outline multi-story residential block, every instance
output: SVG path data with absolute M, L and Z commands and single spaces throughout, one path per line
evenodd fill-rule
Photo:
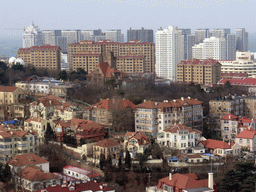
M 27 65 L 31 65 L 35 67 L 37 69 L 58 70 L 60 70 L 61 64 L 61 54 L 60 47 L 58 46 L 43 45 L 41 46 L 33 46 L 29 48 L 20 48 L 17 53 L 18 57 L 23 59 L 26 64 Z
M 108 159 L 110 155 L 112 159 L 118 159 L 120 156 L 121 148 L 121 144 L 118 142 L 112 139 L 105 139 L 100 141 L 93 146 L 93 158 L 96 160 L 100 160 L 100 156 L 102 153 L 105 157 L 105 159 Z
M 0 104 L 8 104 L 6 105 L 11 104 L 17 104 L 19 103 L 19 99 L 24 99 L 25 97 L 25 91 L 20 88 L 16 87 L 8 86 L 0 86 Z
M 255 76 L 256 74 L 256 64 L 251 58 L 251 53 L 249 52 L 241 52 L 237 51 L 236 54 L 236 60 L 220 60 L 218 61 L 222 64 L 221 69 L 221 71 L 224 73 L 247 73 L 249 77 L 251 76 Z
M 46 44 L 54 46 L 58 44 L 58 37 L 61 37 L 61 30 L 42 30 L 43 42 L 43 44 Z
M 198 99 L 193 99 L 189 97 L 185 98 L 182 97 L 181 99 L 177 99 L 169 101 L 164 99 L 164 102 L 144 101 L 145 102 L 135 106 L 136 107 L 135 114 L 135 132 L 142 132 L 150 135 L 157 136 L 157 133 L 162 131 L 170 126 L 178 123 L 183 124 L 189 127 L 201 129 L 203 120 L 203 105 L 202 107 L 203 102 L 196 100 Z
M 141 40 L 143 42 L 153 43 L 154 42 L 153 35 L 153 30 L 151 29 L 144 29 L 143 27 L 140 29 L 135 29 L 129 28 L 131 29 L 127 30 L 127 41 L 129 42 L 131 40 Z
M 209 29 L 199 29 L 195 30 L 195 44 L 198 44 L 203 42 L 204 40 L 205 39 L 210 37 L 210 33 Z
M 246 32 L 244 28 L 239 28 L 241 29 L 236 29 L 236 50 L 239 51 L 244 52 L 248 51 L 248 32 Z
M 9 161 L 13 156 L 21 154 L 34 153 L 38 153 L 38 148 L 39 144 L 38 139 L 38 134 L 34 131 L 27 131 L 15 129 L 12 129 L 9 127 L 0 126 L 0 161 L 3 162 Z
M 0 121 L 6 120 L 10 120 L 15 118 L 19 120 L 23 121 L 29 117 L 30 116 L 29 112 L 29 108 L 28 104 L 24 104 L 20 103 L 21 104 L 2 104 L 2 106 L 0 106 Z
M 129 56 L 118 56 L 116 59 L 116 66 L 117 70 L 121 71 L 125 73 L 145 73 L 145 57 L 144 55 L 138 56 L 131 55 Z
M 235 143 L 248 150 L 251 152 L 255 152 L 256 150 L 256 130 L 250 127 L 247 128 L 240 133 L 235 136 Z
M 42 144 L 43 144 L 44 140 L 44 136 L 47 128 L 47 125 L 48 121 L 47 120 L 42 118 L 31 117 L 25 121 L 24 124 L 24 130 L 29 131 L 36 131 L 38 134 L 39 143 Z
M 67 43 L 68 45 L 74 43 L 78 43 L 80 41 L 81 37 L 81 30 L 62 30 L 61 33 L 62 37 L 66 37 L 67 39 Z
M 96 123 L 92 121 L 82 121 L 77 127 L 75 131 L 75 137 L 77 141 L 77 145 L 81 145 L 86 143 L 97 142 L 101 140 L 102 140 L 108 136 L 108 129 L 106 129 L 103 125 Z
M 156 32 L 155 37 L 156 35 L 156 72 L 157 76 L 175 81 L 176 79 L 176 66 L 180 61 L 184 59 L 184 37 L 182 36 L 182 32 L 176 27 L 169 26 L 168 29 L 160 29 Z
M 143 154 L 145 150 L 146 149 L 151 145 L 151 141 L 150 138 L 143 133 L 141 132 L 136 133 L 132 132 L 127 132 L 124 139 L 124 147 L 127 149 L 133 159 L 138 154 Z
M 254 97 L 247 96 L 249 97 L 245 97 L 244 100 L 245 100 L 244 107 L 245 116 L 251 119 L 254 118 L 252 119 L 256 119 L 256 98 Z
M 23 48 L 28 48 L 34 46 L 38 46 L 43 45 L 43 39 L 42 32 L 38 27 L 34 25 L 34 23 L 31 24 L 33 25 L 28 26 L 25 30 L 24 28 L 24 34 L 22 36 L 22 40 Z
M 77 113 L 76 114 L 77 108 L 73 104 L 69 103 L 63 103 L 60 107 L 56 107 L 55 110 L 54 114 L 53 115 L 53 119 L 62 120 L 70 120 L 76 117 Z
M 202 134 L 202 132 L 198 130 L 194 129 L 192 129 L 184 125 L 178 124 L 171 126 L 166 129 L 163 130 L 163 132 L 158 133 L 157 138 L 157 142 L 162 146 L 167 146 L 171 148 L 177 149 L 182 151 L 186 151 L 190 148 L 196 146 L 197 142 L 199 142 Z
M 37 166 L 43 171 L 47 173 L 48 171 L 49 173 L 50 165 L 49 167 L 49 162 L 43 158 L 38 156 L 33 153 L 31 153 L 29 154 L 17 155 L 12 158 L 8 163 L 11 169 L 11 172 L 15 174 L 22 170 L 23 169 L 27 166 Z
M 192 59 L 192 47 L 195 43 L 195 35 L 191 35 L 191 29 L 179 29 L 182 33 L 184 40 L 184 46 L 183 51 L 184 49 L 184 55 L 183 59 L 187 60 L 188 59 Z
M 39 167 L 35 166 L 27 166 L 27 167 L 23 169 L 15 175 L 14 179 L 15 181 L 16 189 L 20 190 L 24 190 L 32 192 L 54 185 L 59 184 L 61 183 L 59 177 L 56 175 L 52 173 L 42 171 Z
M 107 40 L 109 40 L 113 42 L 117 42 L 122 43 L 124 42 L 124 34 L 122 34 L 120 29 L 114 30 L 115 29 L 111 30 L 107 30 L 105 33 L 105 36 Z
M 193 59 L 189 60 L 181 61 L 177 66 L 176 71 L 177 69 L 176 76 L 176 82 L 183 83 L 188 83 L 193 82 L 199 84 L 208 85 L 217 84 L 217 83 L 221 78 L 221 64 L 217 61 L 212 59 L 200 60 L 196 59 Z
M 82 59 L 82 56 L 73 57 L 74 54 L 78 54 L 78 55 L 82 53 L 89 52 L 96 54 L 101 54 L 103 59 L 102 62 L 106 62 L 110 64 L 108 65 L 115 66 L 115 61 L 114 57 L 121 56 L 127 56 L 134 55 L 139 56 L 144 55 L 145 57 L 145 72 L 154 72 L 155 60 L 155 50 L 154 43 L 148 43 L 137 41 L 130 41 L 126 43 L 122 43 L 112 42 L 108 40 L 101 40 L 95 43 L 92 41 L 82 41 L 78 43 L 72 44 L 69 45 L 69 65 L 70 71 L 71 71 L 77 68 L 76 63 L 77 60 Z M 89 59 L 88 63 L 89 67 L 93 66 L 93 57 L 91 57 L 89 55 Z M 87 68 L 83 68 L 83 64 L 79 64 L 81 68 L 87 70 Z M 98 64 L 102 61 L 98 58 Z M 94 58 L 95 61 L 97 59 L 95 58 Z
M 198 145 L 198 146 L 207 148 L 211 154 L 218 155 L 224 157 L 226 157 L 228 155 L 239 156 L 241 152 L 241 146 L 239 144 L 235 143 L 229 143 L 222 141 L 210 139 L 206 139 L 208 140 L 199 141 L 201 142 Z
M 104 99 L 90 107 L 86 107 L 83 114 L 83 119 L 90 120 L 100 124 L 107 125 L 111 126 L 113 122 L 113 113 L 118 112 L 125 111 L 129 113 L 133 113 L 133 111 L 135 108 L 135 106 L 131 101 L 123 99 Z
M 244 102 L 244 98 L 240 96 L 224 96 L 226 97 L 222 97 L 215 99 L 217 100 L 210 100 L 209 103 L 209 108 L 210 108 L 209 112 L 210 116 L 215 117 L 222 117 L 230 113 L 235 115 L 238 116 L 244 116 L 244 108 L 245 104 Z
M 227 57 L 226 52 L 226 40 L 223 38 L 210 37 L 203 40 L 203 43 L 197 44 L 192 47 L 192 58 L 201 59 L 209 59 L 209 58 L 217 60 L 226 60 Z

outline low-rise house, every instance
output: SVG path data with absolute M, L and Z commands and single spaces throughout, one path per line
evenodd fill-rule
M 242 131 L 242 132 L 235 136 L 235 143 L 246 149 L 251 151 L 252 152 L 256 151 L 256 139 L 255 134 L 256 136 L 256 130 L 250 127 L 248 127 L 248 128 Z
M 135 106 L 131 101 L 123 99 L 104 99 L 90 107 L 86 107 L 84 112 L 83 115 L 83 119 L 90 120 L 94 121 L 94 122 L 102 124 L 111 126 L 113 122 L 113 113 L 124 111 L 132 113 L 135 108 Z
M 93 155 L 94 159 L 100 160 L 100 156 L 102 153 L 105 157 L 107 160 L 110 155 L 112 159 L 118 159 L 120 155 L 121 149 L 121 144 L 118 142 L 112 139 L 105 139 L 100 141 L 93 146 Z
M 43 189 L 43 192 L 71 192 L 69 191 L 78 192 L 115 192 L 115 190 L 111 188 L 108 187 L 106 183 L 98 183 L 94 181 L 88 181 L 83 182 L 77 182 L 70 184 L 66 184 L 58 185 L 50 187 Z M 39 190 L 35 192 L 42 192 L 42 190 Z
M 26 131 L 18 129 L 12 129 L 1 125 L 0 128 L 0 162 L 5 162 L 11 160 L 13 156 L 21 154 L 36 153 L 38 153 L 38 148 L 39 144 L 38 139 L 38 134 L 34 131 Z
M 15 179 L 16 189 L 19 190 L 19 189 L 33 192 L 53 185 L 60 184 L 60 181 L 58 176 L 53 174 L 54 173 L 46 173 L 36 166 L 27 166 L 15 175 Z
M 77 140 L 77 144 L 80 145 L 90 142 L 97 142 L 107 137 L 108 133 L 108 129 L 106 129 L 103 125 L 96 123 L 92 121 L 84 121 L 78 125 L 76 129 L 75 136 Z
M 203 147 L 196 146 L 191 148 L 191 152 L 194 154 L 200 154 L 205 153 L 205 148 Z
M 78 167 L 70 166 L 72 165 L 68 165 L 64 167 L 63 168 L 63 174 L 67 175 L 68 176 L 73 177 L 79 180 L 86 181 L 92 181 L 96 179 L 99 179 L 100 177 L 100 175 L 96 173 L 90 172 L 92 171 L 86 170 Z
M 54 113 L 53 118 L 59 120 L 70 120 L 76 117 L 76 110 L 77 108 L 73 105 L 70 103 L 64 103 L 60 106 L 55 108 L 55 109 Z
M 41 143 L 41 145 L 44 141 L 44 137 L 47 127 L 48 120 L 47 122 L 47 120 L 42 118 L 31 117 L 25 121 L 24 124 L 24 130 L 29 131 L 36 131 L 38 133 L 39 143 Z
M 23 169 L 27 166 L 35 166 L 39 167 L 42 171 L 47 172 L 45 173 L 49 172 L 49 162 L 47 161 L 43 158 L 36 155 L 32 153 L 28 154 L 26 154 L 14 156 L 8 163 L 11 168 L 12 173 L 17 173 Z
M 141 132 L 139 132 L 130 137 L 126 140 L 126 139 L 124 140 L 125 146 L 130 154 L 133 159 L 136 155 L 137 154 L 143 154 L 146 148 L 147 148 L 151 145 L 151 141 L 150 138 L 143 133 Z
M 201 131 L 194 129 L 192 129 L 184 125 L 179 124 L 175 124 L 177 125 L 171 126 L 163 131 L 163 132 L 158 133 L 157 138 L 157 142 L 158 142 L 160 146 L 166 146 L 180 150 L 185 151 L 189 150 L 187 149 L 196 145 L 200 138 L 202 134 Z
M 0 104 L 15 104 L 19 103 L 20 98 L 21 99 L 24 99 L 25 97 L 25 91 L 20 88 L 16 87 L 8 86 L 0 86 Z
M 204 159 L 200 154 L 187 154 L 186 156 L 188 164 L 189 163 L 202 163 Z
M 202 141 L 197 145 L 199 146 L 207 148 L 209 151 L 211 153 L 215 155 L 219 155 L 223 157 L 227 156 L 228 155 L 232 155 L 236 156 L 240 155 L 241 150 L 241 146 L 236 143 L 227 143 L 223 141 L 215 140 L 211 139 L 207 139 L 207 140 Z
M 170 192 L 168 191 L 175 192 L 217 192 L 217 188 L 215 183 L 213 180 L 213 173 L 208 173 L 208 179 L 199 180 L 195 173 L 181 174 L 177 173 L 172 175 L 171 172 L 168 177 L 163 178 L 159 180 L 158 185 L 155 187 L 148 187 L 146 188 L 146 192 Z

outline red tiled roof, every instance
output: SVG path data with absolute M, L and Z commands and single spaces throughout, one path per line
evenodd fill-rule
M 167 128 L 164 130 L 165 132 L 176 133 L 179 131 L 177 130 L 188 130 L 189 132 L 193 132 L 197 133 L 202 134 L 202 132 L 198 130 L 189 128 L 186 126 L 181 124 L 178 124 L 171 126 Z
M 237 138 L 254 139 L 252 138 L 254 138 L 256 134 L 256 130 L 252 129 L 254 128 L 249 128 L 247 129 L 246 129 L 240 133 L 235 136 Z
M 239 77 L 246 77 L 247 75 L 247 73 L 221 73 L 221 78 L 222 76 L 226 76 Z
M 8 160 L 8 164 L 12 165 L 13 166 L 22 166 L 33 165 L 45 163 L 50 163 L 43 158 L 36 155 L 32 153 L 30 154 L 26 154 L 14 156 L 9 162 Z
M 114 190 L 110 188 L 104 183 L 98 183 L 94 181 L 88 181 L 79 184 L 75 184 L 75 183 L 70 186 L 74 186 L 75 189 L 71 191 L 73 191 L 73 192 L 90 191 L 94 192 L 98 191 L 107 192 L 111 192 Z M 70 192 L 70 187 L 68 187 L 68 184 L 63 184 L 65 185 L 57 185 L 53 187 L 47 187 L 45 192 Z M 39 190 L 35 192 L 41 192 L 41 190 Z
M 234 120 L 234 119 L 238 120 L 238 117 L 230 113 L 226 115 L 221 118 L 221 120 Z
M 135 106 L 131 101 L 122 99 L 104 99 L 102 100 L 98 103 L 95 104 L 90 108 L 95 109 L 103 109 L 110 110 L 114 109 L 118 110 L 127 109 L 134 109 L 135 107 Z
M 120 145 L 121 144 L 111 139 L 104 139 L 100 141 L 96 144 L 96 146 L 103 147 L 111 147 Z
M 245 78 L 247 77 L 240 79 L 222 79 L 216 84 L 220 85 L 224 85 L 227 81 L 229 81 L 231 85 L 247 86 L 256 86 L 256 78 Z
M 52 106 L 60 106 L 62 103 L 58 100 L 54 98 L 45 97 L 41 97 L 38 101 L 34 101 L 34 102 L 30 104 L 32 105 L 39 105 L 39 103 L 42 103 L 45 107 Z
M 135 132 L 128 132 L 124 135 L 130 137 L 135 135 L 137 133 Z
M 32 122 L 30 121 L 41 122 L 45 120 L 42 118 L 31 117 L 24 122 Z
M 0 92 L 13 92 L 17 90 L 18 88 L 19 87 L 5 86 L 0 86 Z
M 56 175 L 52 173 L 46 173 L 41 170 L 40 169 L 39 167 L 35 166 L 28 166 L 23 169 L 17 174 L 18 176 L 30 181 L 41 181 L 53 179 L 57 179 L 60 178 Z
M 208 187 L 208 179 L 200 180 L 198 180 L 197 175 L 196 177 L 195 173 L 185 174 L 181 174 L 177 173 L 172 175 L 172 179 L 170 180 L 169 181 L 169 176 L 164 178 L 160 179 L 157 186 L 160 189 L 162 189 L 162 185 L 165 184 L 169 186 L 171 186 L 175 189 L 190 189 L 197 188 Z M 216 185 L 215 182 L 214 185 Z
M 208 140 L 201 141 L 201 142 L 204 146 L 205 147 L 209 149 L 217 149 L 215 148 L 224 149 L 230 149 L 231 147 L 229 144 L 223 141 L 216 140 L 210 139 L 206 139 Z
M 137 140 L 137 141 L 140 146 L 142 145 L 146 145 L 150 143 L 151 143 L 151 141 L 148 136 L 146 136 L 143 132 L 139 132 L 137 133 L 133 136 L 128 139 L 127 145 L 129 144 L 129 140 L 133 139 L 133 138 Z
M 202 156 L 198 154 L 192 154 L 190 155 L 186 155 L 188 159 L 198 158 L 202 158 Z
M 18 137 L 23 137 L 30 132 L 27 131 L 21 130 L 6 130 L 6 129 L 1 127 L 0 130 L 0 137 L 3 138 Z M 35 133 L 30 133 L 33 134 Z
M 185 64 L 200 65 L 213 65 L 217 63 L 218 63 L 218 61 L 213 59 L 207 59 L 203 60 L 195 59 L 188 59 L 190 60 L 186 60 L 180 61 L 179 65 L 180 64 Z
M 59 49 L 59 46 L 44 45 L 40 46 L 34 46 L 27 48 L 19 48 L 18 53 L 21 52 L 25 52 L 37 50 L 55 50 Z
M 86 120 L 82 121 L 82 122 L 78 124 L 77 129 L 79 129 L 79 128 L 84 130 L 88 130 L 101 129 L 105 127 L 102 125 L 89 120 Z

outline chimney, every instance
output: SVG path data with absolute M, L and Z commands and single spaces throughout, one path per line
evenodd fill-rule
M 184 101 L 184 97 L 181 97 L 181 100 Z
M 191 97 L 188 97 L 188 99 L 191 99 Z
M 229 115 L 229 119 L 231 119 L 231 115 Z
M 208 188 L 213 189 L 213 173 L 208 173 Z
M 172 180 L 172 173 L 169 173 L 169 180 Z
M 174 103 L 176 103 L 176 100 L 173 100 Z

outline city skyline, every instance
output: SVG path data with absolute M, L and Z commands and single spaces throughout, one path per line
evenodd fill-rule
M 250 33 L 256 32 L 256 27 L 251 25 L 255 20 L 255 14 L 253 9 L 255 2 L 251 0 L 243 1 L 238 0 L 234 1 L 208 1 L 204 2 L 200 0 L 187 0 L 179 1 L 175 0 L 163 1 L 119 1 L 115 0 L 111 1 L 77 1 L 58 0 L 54 2 L 48 0 L 34 4 L 27 0 L 22 1 L 12 0 L 7 2 L 2 3 L 1 21 L 0 36 L 18 36 L 23 33 L 23 28 L 29 25 L 33 22 L 41 29 L 82 29 L 86 30 L 93 29 L 101 29 L 105 30 L 112 29 L 121 29 L 125 35 L 129 28 L 138 29 L 142 27 L 146 29 L 152 29 L 155 31 L 161 27 L 166 28 L 170 25 L 180 28 L 190 28 L 193 34 L 194 29 L 203 28 L 207 28 L 211 29 L 220 28 L 231 28 L 231 33 L 235 33 L 235 28 L 244 28 Z

